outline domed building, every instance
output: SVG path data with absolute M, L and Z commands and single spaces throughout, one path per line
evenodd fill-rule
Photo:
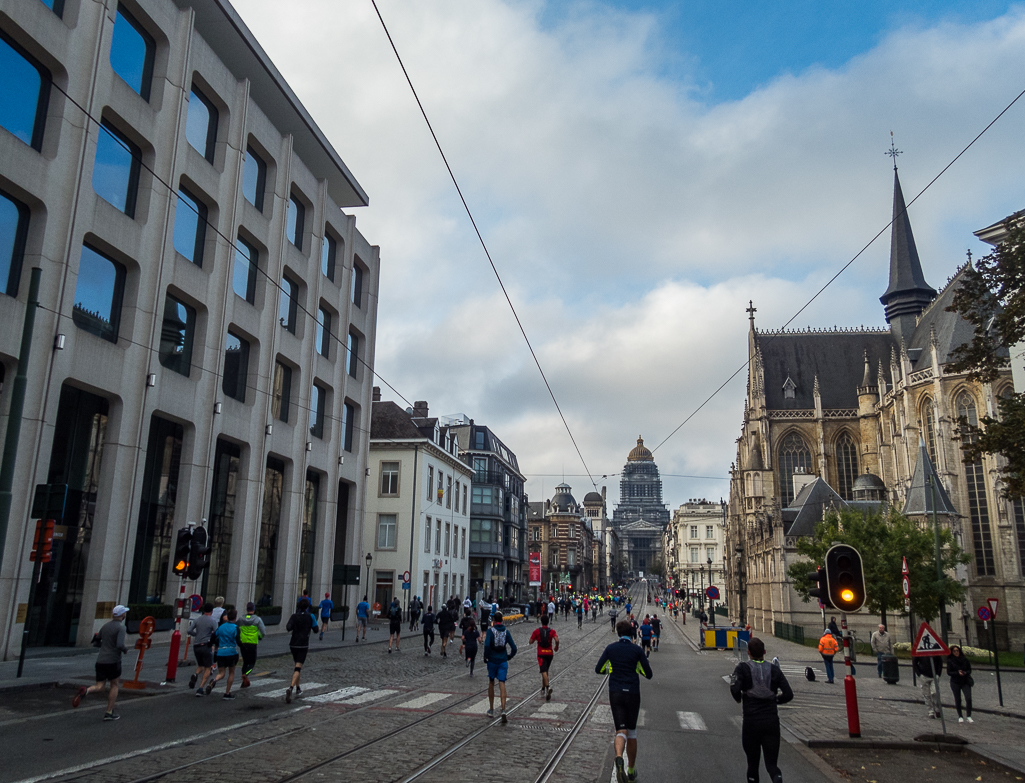
M 639 435 L 636 446 L 630 451 L 621 475 L 620 486 L 621 498 L 613 514 L 613 523 L 627 561 L 626 570 L 635 574 L 652 571 L 661 555 L 662 530 L 670 522 L 670 513 L 662 498 L 662 483 L 652 452 L 644 446 L 643 438 Z

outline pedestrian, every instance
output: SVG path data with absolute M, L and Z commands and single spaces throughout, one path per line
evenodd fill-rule
M 507 723 L 506 705 L 507 701 L 506 681 L 508 673 L 508 663 L 516 654 L 517 648 L 510 633 L 503 624 L 503 616 L 501 612 L 492 612 L 493 622 L 486 635 L 484 644 L 483 659 L 487 666 L 489 682 L 488 691 L 489 703 L 488 718 L 494 718 L 494 690 L 495 680 L 499 683 L 501 711 L 500 717 L 503 724 Z
M 834 683 L 834 656 L 839 650 L 839 646 L 835 637 L 828 628 L 823 633 L 818 645 L 818 649 L 822 657 L 826 671 L 826 683 L 830 684 Z
M 391 654 L 392 650 L 392 643 L 394 640 L 396 652 L 400 652 L 400 640 L 402 619 L 402 609 L 398 598 L 394 597 L 388 611 L 389 625 L 389 640 L 388 653 Z
M 233 607 L 222 614 L 224 621 L 218 627 L 213 638 L 218 674 L 206 687 L 205 694 L 210 695 L 217 682 L 226 677 L 225 693 L 222 698 L 226 700 L 234 699 L 236 695 L 231 693 L 231 688 L 234 682 L 235 667 L 237 666 L 239 658 L 238 644 L 240 640 L 240 632 L 237 623 L 237 612 Z
M 938 656 L 914 656 L 913 661 L 913 670 L 918 676 L 924 703 L 931 718 L 939 718 L 941 709 L 938 679 L 943 667 Z
M 841 633 L 837 625 L 835 616 L 831 616 L 830 621 L 827 627 L 830 633 L 832 633 L 835 637 L 839 639 L 841 637 Z
M 290 683 L 286 691 L 285 698 L 286 703 L 291 703 L 293 688 L 297 696 L 301 694 L 301 672 L 309 650 L 309 635 L 318 631 L 316 618 L 310 611 L 310 604 L 308 599 L 300 599 L 297 611 L 288 619 L 285 630 L 291 632 L 289 646 L 294 662 L 294 669 Z
M 257 649 L 259 641 L 266 635 L 266 628 L 261 617 L 255 614 L 256 608 L 254 602 L 248 602 L 246 609 L 246 614 L 238 620 L 239 630 L 239 646 L 242 662 L 242 688 L 250 687 L 249 676 L 253 671 L 257 657 Z
M 553 621 L 557 618 L 556 606 L 552 597 L 550 597 L 547 607 L 547 611 L 549 615 Z
M 449 637 L 452 636 L 456 626 L 456 621 L 447 605 L 443 605 L 437 614 L 436 620 L 441 641 L 441 657 L 447 657 L 447 645 Z
M 487 629 L 491 612 L 491 602 L 482 596 L 478 604 L 480 613 L 481 627 L 482 632 Z
M 362 637 L 365 642 L 368 617 L 370 609 L 366 594 L 357 605 L 356 610 L 356 642 L 360 641 L 360 632 L 362 629 Z
M 642 649 L 646 657 L 650 657 L 652 645 L 653 629 L 650 623 L 649 615 L 646 614 L 639 628 L 640 639 Z
M 467 667 L 469 668 L 469 676 L 473 676 L 474 672 L 475 662 L 478 651 L 478 642 L 480 638 L 480 633 L 469 610 L 465 610 L 465 616 L 463 620 L 462 635 L 462 648 Z
M 641 701 L 639 673 L 650 680 L 653 675 L 650 663 L 640 648 L 632 643 L 632 627 L 629 621 L 623 620 L 615 625 L 619 639 L 606 647 L 595 666 L 596 674 L 609 674 L 609 699 L 615 730 L 615 767 L 617 783 L 631 783 L 636 780 L 637 750 L 637 734 L 636 730 Z
M 967 722 L 974 723 L 972 716 L 972 689 L 974 682 L 971 672 L 971 663 L 963 653 L 961 646 L 955 644 L 950 646 L 950 654 L 947 658 L 947 673 L 950 678 L 950 686 L 953 693 L 959 723 Z M 962 715 L 962 693 L 964 697 L 967 717 Z
M 215 623 L 220 624 L 224 611 L 224 604 L 226 599 L 222 595 L 215 598 L 213 606 L 214 606 L 211 616 Z
M 555 653 L 559 648 L 559 641 L 557 633 L 549 626 L 550 620 L 546 614 L 541 621 L 541 626 L 534 630 L 529 639 L 529 645 L 537 644 L 537 658 L 542 680 L 542 692 L 544 693 L 546 702 L 551 700 L 552 690 L 550 686 L 549 672 Z
M 748 641 L 748 654 L 751 660 L 738 663 L 731 678 L 730 690 L 734 700 L 743 705 L 742 746 L 747 759 L 747 782 L 758 783 L 760 757 L 764 755 L 764 764 L 772 783 L 781 783 L 782 775 L 777 764 L 780 745 L 780 727 L 777 705 L 789 702 L 794 698 L 793 692 L 778 664 L 765 662 L 765 645 L 761 639 L 754 637 Z
M 309 589 L 305 587 L 302 591 L 300 596 L 297 600 L 296 608 L 298 609 L 300 602 L 305 599 L 310 605 L 312 608 L 312 602 L 310 598 Z
M 651 621 L 651 625 L 653 633 L 653 650 L 658 651 L 659 647 L 662 624 L 656 613 L 652 615 Z
M 330 621 L 334 605 L 330 598 L 330 594 L 326 592 L 323 600 L 319 603 L 320 615 L 320 626 L 319 639 L 323 641 L 324 634 L 328 629 L 328 625 Z
M 870 644 L 871 648 L 877 657 L 877 669 L 878 677 L 882 679 L 883 673 L 883 656 L 893 655 L 893 643 L 892 638 L 887 631 L 885 625 L 879 623 L 878 630 L 871 635 L 870 640 Z
M 410 604 L 410 615 L 409 632 L 416 632 L 419 628 L 419 620 L 422 609 L 422 604 L 418 596 L 414 596 L 413 600 Z
M 194 637 L 193 650 L 196 657 L 197 666 L 189 682 L 189 688 L 196 688 L 195 695 L 199 697 L 205 695 L 205 689 L 213 664 L 213 647 L 212 640 L 218 626 L 213 618 L 214 606 L 209 601 L 202 606 L 200 618 L 190 619 L 188 635 Z
M 422 620 L 422 630 L 424 641 L 424 655 L 428 657 L 431 653 L 431 648 L 434 642 L 435 637 L 434 632 L 434 628 L 436 617 L 432 609 L 432 606 L 428 606 Z
M 468 594 L 464 599 L 462 603 L 462 608 L 463 606 L 464 612 L 469 609 L 472 614 L 473 602 Z
M 631 638 L 634 643 L 636 643 L 638 639 L 639 625 L 636 620 L 633 614 L 629 614 L 629 620 L 631 627 Z
M 582 628 L 583 619 L 584 613 L 584 607 L 583 602 L 578 600 L 576 603 L 575 610 L 577 618 L 578 625 L 578 629 Z
M 608 614 L 610 622 L 611 628 L 615 631 L 618 612 L 615 605 L 611 606 Z
M 598 613 L 599 605 L 599 601 L 592 601 L 591 605 L 592 623 L 596 623 L 596 618 Z
M 116 605 L 112 611 L 112 619 L 102 626 L 94 639 L 94 644 L 98 643 L 99 649 L 95 664 L 95 685 L 80 688 L 72 700 L 72 706 L 77 708 L 86 694 L 102 692 L 109 685 L 106 710 L 103 717 L 103 721 L 116 721 L 121 717 L 113 711 L 120 688 L 120 680 L 122 671 L 121 656 L 129 650 L 126 644 L 126 629 L 124 621 L 130 609 L 123 605 Z

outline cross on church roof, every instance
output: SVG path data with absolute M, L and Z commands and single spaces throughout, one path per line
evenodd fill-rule
M 896 171 L 896 157 L 903 152 L 895 148 L 894 140 L 892 131 L 890 131 L 891 139 L 891 148 L 884 153 L 893 159 L 894 170 Z
M 752 300 L 749 300 L 749 307 L 744 311 L 749 314 L 749 318 L 753 323 L 754 319 L 754 315 L 756 311 L 757 313 L 757 308 L 754 308 Z

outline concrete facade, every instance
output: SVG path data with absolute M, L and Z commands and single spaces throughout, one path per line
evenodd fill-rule
M 724 504 L 700 499 L 692 499 L 675 510 L 671 523 L 665 528 L 663 545 L 666 585 L 678 589 L 697 603 L 697 597 L 711 584 L 719 588 L 720 596 L 716 603 L 727 603 L 727 591 L 725 581 L 725 523 L 726 509 Z

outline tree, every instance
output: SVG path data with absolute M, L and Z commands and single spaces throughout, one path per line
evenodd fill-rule
M 947 309 L 960 315 L 974 327 L 973 339 L 952 351 L 953 360 L 947 368 L 954 372 L 967 372 L 970 379 L 982 382 L 994 382 L 1009 365 L 1008 348 L 1025 341 L 1025 211 L 1007 218 L 1005 239 L 991 253 L 969 264 L 961 275 L 952 303 Z M 973 426 L 962 418 L 961 423 L 965 436 L 962 447 L 967 460 L 976 461 L 985 453 L 1002 455 L 1007 463 L 1000 467 L 1004 495 L 1017 498 L 1025 493 L 1025 394 L 1015 393 L 999 400 L 999 418 L 984 416 L 980 419 L 981 427 Z
M 965 593 L 963 584 L 945 574 L 957 565 L 970 563 L 971 558 L 960 549 L 948 527 L 940 529 L 941 559 L 944 577 L 937 582 L 933 531 L 891 508 L 888 513 L 866 513 L 845 509 L 839 512 L 831 509 L 816 527 L 814 537 L 798 539 L 796 549 L 807 561 L 790 564 L 787 574 L 798 594 L 807 602 L 812 585 L 808 577 L 818 565 L 824 564 L 826 552 L 835 543 L 848 544 L 858 550 L 862 557 L 867 591 L 865 606 L 885 623 L 888 612 L 903 614 L 902 558 L 907 558 L 911 588 L 911 607 L 916 616 L 931 620 L 939 615 L 940 608 L 961 600 Z

